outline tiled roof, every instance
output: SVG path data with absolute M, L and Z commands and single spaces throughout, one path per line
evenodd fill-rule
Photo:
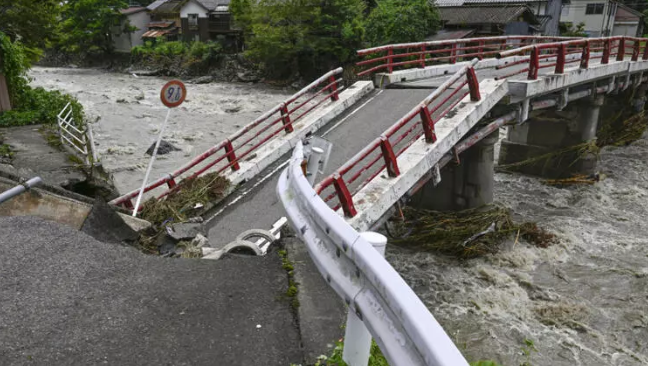
M 485 5 L 508 4 L 517 4 L 521 5 L 531 3 L 542 2 L 548 0 L 432 0 L 438 7 L 453 7 L 465 5 Z
M 441 20 L 447 25 L 463 25 L 486 24 L 490 23 L 499 24 L 506 24 L 525 14 L 533 19 L 532 24 L 538 24 L 538 21 L 528 7 L 524 5 L 514 5 L 512 6 L 471 6 L 443 7 L 439 8 L 440 16 Z
M 614 20 L 617 22 L 637 22 L 641 19 L 642 15 L 641 13 L 624 5 L 619 3 L 616 14 Z
M 124 15 L 128 15 L 138 13 L 142 11 L 145 11 L 147 8 L 139 6 L 134 6 L 126 9 L 122 9 L 121 8 L 120 13 Z
M 446 40 L 459 39 L 467 37 L 473 34 L 476 31 L 473 29 L 469 29 L 447 30 L 442 30 L 444 29 L 438 31 L 435 35 L 428 37 L 424 40 L 429 41 L 441 41 Z

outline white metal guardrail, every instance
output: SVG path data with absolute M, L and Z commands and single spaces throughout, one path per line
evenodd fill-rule
M 27 191 L 33 187 L 42 184 L 42 181 L 40 177 L 34 177 L 21 184 L 3 192 L 0 192 L 0 204 L 13 198 L 14 197 L 19 195 Z
M 294 150 L 289 166 L 284 170 L 278 182 L 277 193 L 291 225 L 305 244 L 314 263 L 327 282 L 349 306 L 349 315 L 362 321 L 379 346 L 391 366 L 431 365 L 438 366 L 468 366 L 467 362 L 451 340 L 422 302 L 394 269 L 370 243 L 341 217 L 327 206 L 310 185 L 302 170 L 304 155 L 302 143 L 298 143 Z M 344 356 L 349 363 L 349 354 L 358 353 L 352 348 L 366 348 L 367 345 L 355 344 L 355 339 L 347 337 Z M 366 366 L 367 359 L 349 366 Z M 347 336 L 351 332 L 362 333 L 347 328 Z
M 94 140 L 91 127 L 88 123 L 83 130 L 78 129 L 74 124 L 72 113 L 73 112 L 71 104 L 68 102 L 64 108 L 60 112 L 57 116 L 59 130 L 58 130 L 61 141 L 61 143 L 70 148 L 76 153 L 79 153 L 83 158 L 86 165 L 90 166 L 98 163 L 98 159 L 94 145 Z

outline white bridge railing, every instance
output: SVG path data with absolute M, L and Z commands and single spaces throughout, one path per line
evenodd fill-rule
M 358 233 L 340 216 L 329 208 L 310 185 L 302 170 L 304 158 L 303 146 L 300 142 L 294 150 L 289 166 L 284 170 L 278 182 L 277 193 L 292 227 L 305 244 L 314 263 L 327 282 L 349 307 L 349 318 L 346 331 L 344 358 L 351 366 L 367 366 L 370 336 L 374 338 L 391 366 L 431 365 L 438 366 L 468 366 L 467 362 L 452 341 L 422 302 L 394 269 L 366 239 L 381 235 L 374 233 Z M 363 338 L 363 332 L 371 335 Z
M 71 104 L 68 102 L 65 107 L 61 110 L 57 116 L 58 124 L 58 130 L 61 141 L 64 147 L 71 148 L 75 154 L 80 154 L 84 160 L 84 163 L 89 166 L 99 163 L 96 153 L 92 131 L 90 124 L 86 124 L 83 130 L 78 129 L 74 124 L 72 113 L 73 111 Z

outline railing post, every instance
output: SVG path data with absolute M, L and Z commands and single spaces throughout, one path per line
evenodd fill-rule
M 280 109 L 280 111 L 282 118 L 282 122 L 285 127 L 284 129 L 286 133 L 290 133 L 294 131 L 291 121 L 287 106 L 284 103 Z
M 474 67 L 470 67 L 466 72 L 467 82 L 469 88 L 471 101 L 475 102 L 481 100 L 481 97 L 479 87 L 479 82 L 475 72 Z
M 232 171 L 236 171 L 240 169 L 239 163 L 238 163 L 233 146 L 230 140 L 228 139 L 225 144 L 224 148 L 227 156 L 227 160 L 233 165 L 231 167 Z
M 172 177 L 171 179 L 167 181 L 167 185 L 169 189 L 172 189 L 177 185 L 174 179 Z
M 646 42 L 644 46 L 644 50 L 642 58 L 644 60 L 648 60 L 648 42 Z
M 337 80 L 335 75 L 333 75 L 329 78 L 329 82 L 331 85 L 330 90 L 331 88 L 332 93 L 330 97 L 331 101 L 335 101 L 339 100 L 339 97 L 337 85 Z
M 565 45 L 561 43 L 558 48 L 558 51 L 556 65 L 554 73 L 559 74 L 565 73 L 564 72 L 564 70 L 566 58 L 566 47 Z
M 134 207 L 132 202 L 130 199 L 125 201 L 121 204 L 127 209 L 132 210 Z
M 429 143 L 433 143 L 437 141 L 436 135 L 434 129 L 434 122 L 429 111 L 425 105 L 421 105 L 420 116 L 426 141 Z
M 421 45 L 420 65 L 421 68 L 425 68 L 426 64 L 426 53 L 425 55 L 426 49 L 426 45 L 424 44 Z
M 360 317 L 350 310 L 347 317 L 344 340 L 343 359 L 349 366 L 364 366 L 368 365 L 370 353 L 372 336 L 364 324 Z M 359 235 L 369 243 L 384 257 L 387 242 L 387 238 L 379 233 L 371 232 L 363 232 Z
M 391 47 L 389 47 L 388 52 L 388 56 L 389 56 L 387 60 L 388 62 L 388 73 L 390 73 L 390 75 L 393 71 L 393 48 Z
M 640 42 L 636 40 L 634 40 L 633 51 L 631 61 L 637 61 L 639 56 L 640 50 Z
M 621 37 L 621 38 L 619 41 L 619 45 L 617 49 L 617 56 L 616 60 L 619 61 L 623 61 L 625 56 L 625 37 Z
M 483 50 L 485 43 L 485 41 L 481 40 L 480 42 L 479 40 L 478 56 L 479 60 L 482 60 L 483 58 Z
M 604 64 L 608 64 L 611 50 L 611 43 L 609 39 L 605 39 L 607 40 L 604 40 L 603 53 L 601 63 Z
M 537 47 L 533 47 L 531 51 L 529 66 L 528 75 L 528 79 L 531 80 L 536 80 L 538 76 L 539 62 L 539 50 Z
M 590 42 L 588 41 L 587 40 L 583 46 L 582 55 L 581 53 L 580 68 L 583 69 L 587 69 L 589 65 L 590 53 Z
M 393 151 L 392 145 L 386 136 L 382 135 L 380 138 L 381 141 L 380 144 L 381 149 L 383 158 L 385 162 L 385 166 L 389 176 L 392 177 L 396 177 L 400 175 L 400 172 L 398 166 L 396 157 Z
M 357 213 L 353 203 L 352 197 L 343 179 L 340 175 L 336 173 L 333 177 L 333 183 L 339 200 L 342 208 L 346 217 L 354 217 Z
M 455 64 L 456 62 L 457 43 L 453 43 L 452 47 L 451 48 L 451 55 L 450 62 L 451 64 Z

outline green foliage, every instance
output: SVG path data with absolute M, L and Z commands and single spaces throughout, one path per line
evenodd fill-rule
M 346 362 L 342 359 L 343 355 L 344 344 L 342 340 L 336 342 L 335 348 L 330 356 L 320 356 L 318 360 L 314 366 L 347 366 Z M 368 366 L 389 366 L 388 362 L 382 354 L 379 347 L 376 342 L 372 340 L 372 342 L 369 359 Z
M 128 3 L 123 0 L 69 0 L 64 3 L 62 13 L 62 20 L 60 30 L 60 45 L 64 51 L 75 53 L 81 52 L 86 53 L 98 52 L 101 53 L 111 53 L 114 49 L 112 35 L 114 26 L 119 24 L 123 17 L 119 10 L 127 7 Z
M 486 361 L 479 361 L 470 363 L 471 366 L 501 366 L 501 365 L 493 361 L 488 360 Z
M 531 361 L 531 357 L 533 353 L 537 353 L 538 352 L 537 348 L 536 348 L 533 340 L 524 338 L 524 345 L 521 349 L 525 358 L 525 361 L 520 364 L 520 366 L 532 366 Z
M 561 36 L 574 37 L 586 37 L 588 36 L 584 29 L 585 23 L 581 22 L 574 27 L 573 23 L 569 22 L 561 22 L 559 25 L 559 31 Z
M 246 56 L 261 65 L 269 76 L 276 78 L 288 78 L 297 70 L 302 76 L 311 77 L 318 76 L 334 67 L 351 61 L 355 56 L 355 50 L 361 47 L 364 31 L 362 17 L 365 6 L 363 0 L 262 0 L 252 5 L 242 0 L 235 7 L 235 18 L 250 30 L 252 35 L 248 37 Z M 243 13 L 248 8 L 249 14 Z
M 9 145 L 5 144 L 0 144 L 0 158 L 7 158 L 11 159 L 13 157 L 14 153 Z
M 366 40 L 372 46 L 396 43 L 401 43 L 418 41 L 422 41 L 428 36 L 432 34 L 439 28 L 440 24 L 439 15 L 437 10 L 431 2 L 427 0 L 378 0 L 377 7 L 372 10 L 366 21 Z
M 0 32 L 0 56 L 3 60 L 2 71 L 6 78 L 13 110 L 0 114 L 0 126 L 15 126 L 46 123 L 51 124 L 56 123 L 56 117 L 69 101 L 72 105 L 73 112 L 72 116 L 77 124 L 82 124 L 84 119 L 82 107 L 75 98 L 57 91 L 47 91 L 42 88 L 33 88 L 28 85 L 29 81 L 27 72 L 31 66 L 31 59 L 27 56 L 28 50 L 18 41 L 12 42 L 4 33 Z
M 222 47 L 220 43 L 214 42 L 193 42 L 189 44 L 177 41 L 169 42 L 159 40 L 155 43 L 148 41 L 142 46 L 135 47 L 130 51 L 134 62 L 140 62 L 150 66 L 158 67 L 168 69 L 178 68 L 187 69 L 193 67 L 208 66 L 209 64 L 218 60 L 222 53 Z
M 14 40 L 19 38 L 26 47 L 33 48 L 37 47 L 41 48 L 47 46 L 55 33 L 55 27 L 57 23 L 57 17 L 60 12 L 61 2 L 56 0 L 0 0 L 0 31 L 8 35 Z

